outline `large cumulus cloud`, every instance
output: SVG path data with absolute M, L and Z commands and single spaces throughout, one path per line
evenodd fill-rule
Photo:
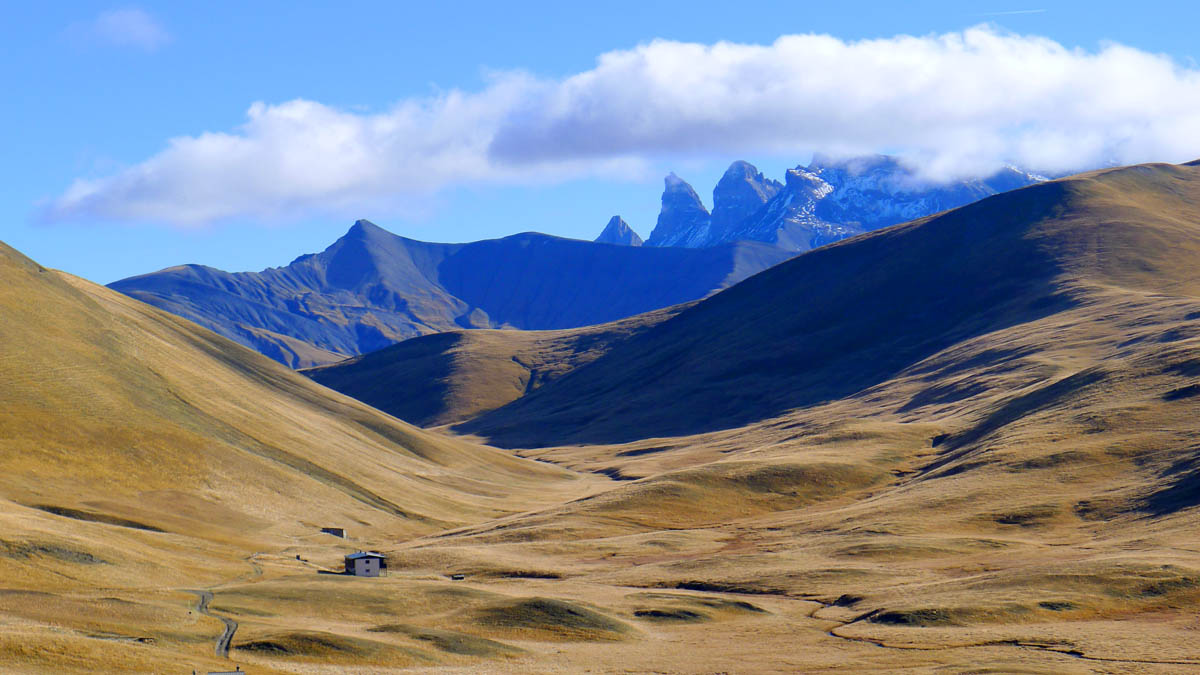
M 594 68 L 560 80 L 546 80 L 519 73 L 498 73 L 483 90 L 403 100 L 385 112 L 363 114 L 302 100 L 250 106 L 246 123 L 236 130 L 170 139 L 163 151 L 118 174 L 96 180 L 79 180 L 44 209 L 51 220 L 101 219 L 194 225 L 238 217 L 281 219 L 349 206 L 399 210 L 450 186 L 485 183 L 529 184 L 622 172 L 642 163 L 682 157 L 785 156 L 813 151 L 836 155 L 885 151 L 909 156 L 931 181 L 987 172 L 1009 162 L 1044 171 L 1063 171 L 1113 162 L 1182 161 L 1200 157 L 1200 72 L 1159 55 L 1112 43 L 1091 51 L 1066 47 L 1046 38 L 1009 34 L 983 25 L 958 33 L 849 42 L 825 35 L 787 35 L 768 45 L 721 43 L 709 45 L 662 41 L 601 55 Z

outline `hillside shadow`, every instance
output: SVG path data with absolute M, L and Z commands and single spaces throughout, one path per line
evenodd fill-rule
M 959 342 L 1065 311 L 1078 303 L 1077 294 L 1065 283 L 1057 246 L 1028 234 L 1061 210 L 1067 188 L 1052 182 L 996 197 L 949 213 L 815 250 L 760 274 L 619 345 L 602 358 L 502 408 L 455 427 L 459 431 L 478 434 L 503 447 L 532 447 L 577 443 L 614 444 L 657 436 L 689 435 L 743 426 L 798 409 L 846 397 L 888 380 L 914 364 Z
M 336 368 L 318 368 L 305 371 L 306 375 L 315 381 L 415 425 L 424 426 L 445 412 L 449 378 L 453 368 L 453 350 L 463 339 L 462 333 L 440 333 L 407 340 L 379 351 L 360 357 L 355 362 L 339 364 Z M 397 386 L 396 382 L 404 382 L 407 386 Z
M 1200 459 L 1194 457 L 1178 461 L 1163 472 L 1163 478 L 1170 477 L 1170 482 L 1166 486 L 1151 493 L 1142 500 L 1140 510 L 1156 517 L 1168 515 L 1182 510 L 1200 505 Z
M 740 281 L 748 272 L 761 270 L 791 257 L 790 253 L 758 243 L 743 242 L 702 249 L 607 246 L 531 233 L 466 244 L 437 266 L 438 280 L 451 294 L 486 314 L 496 326 L 508 325 L 528 329 L 561 329 L 600 324 L 695 300 L 731 281 Z M 739 269 L 738 260 L 749 256 L 758 258 L 746 269 Z

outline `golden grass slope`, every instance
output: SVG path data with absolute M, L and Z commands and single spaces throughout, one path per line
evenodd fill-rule
M 771 616 L 745 615 L 738 621 L 762 629 L 751 647 L 727 641 L 734 624 L 679 620 L 674 665 L 684 672 L 723 668 L 745 672 L 826 669 L 883 672 L 898 669 L 992 672 L 1186 672 L 1200 666 L 1197 611 L 1200 607 L 1200 447 L 1196 444 L 1200 395 L 1200 298 L 1146 296 L 1113 291 L 1065 313 L 991 333 L 941 351 L 884 383 L 846 399 L 793 411 L 755 425 L 690 437 L 648 439 L 619 446 L 571 446 L 521 452 L 575 468 L 635 478 L 611 490 L 538 513 L 509 518 L 398 548 L 394 557 L 417 571 L 451 567 L 480 578 L 541 577 L 541 587 L 592 595 L 611 615 L 644 627 L 636 612 L 667 607 L 629 604 L 629 587 L 725 600 L 740 599 L 771 611 Z M 600 668 L 650 668 L 674 643 L 645 638 L 613 657 L 580 648 Z M 700 632 L 726 652 L 703 654 L 687 641 Z M 790 617 L 791 634 L 770 634 L 774 619 Z
M 630 338 L 512 404 L 548 413 L 507 429 L 556 446 L 519 450 L 537 466 L 398 423 L 184 323 L 79 282 L 66 283 L 11 254 L 4 273 L 37 294 L 4 295 L 6 337 L 16 334 L 38 369 L 80 365 L 80 381 L 64 370 L 4 399 L 26 408 L 0 425 L 7 468 L 0 563 L 0 661 L 8 671 L 171 670 L 236 663 L 253 672 L 814 672 L 1191 672 L 1200 666 L 1200 546 L 1200 429 L 1199 168 L 1154 165 L 1089 174 L 876 234 L 803 256 Z M 387 551 L 391 574 L 382 580 L 326 575 L 353 546 Z M 239 622 L 230 661 L 212 656 L 218 621 L 191 613 L 198 588 L 213 589 L 212 612 Z M 20 448 L 64 447 L 75 432 L 92 438 L 52 457 L 64 467 L 61 477 L 25 458 Z M 798 284 L 844 264 L 859 266 L 823 301 Z M 121 449 L 162 456 L 176 480 L 169 486 Z M 359 539 L 347 543 L 312 531 L 335 516 Z M 48 336 L 41 341 L 10 326 L 8 316 L 22 317 Z M 138 480 L 103 473 L 106 461 L 126 461 Z M 28 296 L 56 309 L 51 318 L 15 304 Z M 41 372 L 5 360 L 6 382 Z M 215 473 L 195 488 L 186 471 Z
M 319 386 L 272 361 L 187 322 L 93 284 L 47 270 L 0 243 L 0 533 L 0 621 L 10 628 L 0 653 L 5 669 L 70 670 L 132 650 L 128 669 L 159 670 L 182 659 L 212 654 L 213 621 L 191 613 L 195 598 L 184 592 L 253 573 L 246 560 L 312 544 L 320 525 L 346 526 L 358 540 L 321 546 L 336 553 L 511 513 L 587 488 L 570 473 L 460 441 L 430 435 Z
M 409 339 L 391 347 L 330 365 L 301 371 L 315 381 L 414 424 L 428 427 L 460 422 L 506 404 L 598 358 L 629 337 L 671 317 L 686 308 L 691 302 L 606 324 L 574 329 L 535 331 L 497 330 L 462 330 Z
M 1199 215 L 1195 168 L 1151 166 L 1091 174 L 839 245 L 833 262 L 808 254 L 660 324 L 522 399 L 548 414 L 526 419 L 519 431 L 538 440 L 633 439 L 619 445 L 575 444 L 519 451 L 521 455 L 622 479 L 610 489 L 535 511 L 413 539 L 387 549 L 409 604 L 378 613 L 379 626 L 404 626 L 405 636 L 440 629 L 525 650 L 487 663 L 495 671 L 854 672 L 1186 672 L 1199 667 L 1200 549 L 1200 462 L 1196 440 L 1200 406 L 1200 299 L 1195 282 Z M 315 630 L 328 604 L 310 600 L 304 609 L 271 592 L 239 605 L 281 622 L 304 616 Z M 823 307 L 809 286 L 793 286 L 846 264 L 858 265 Z M 679 420 L 713 430 L 702 434 L 661 436 Z M 337 632 L 350 637 L 384 634 L 356 631 L 362 615 Z M 465 573 L 467 580 L 448 585 L 446 573 Z M 881 313 L 859 318 L 844 308 Z M 834 360 L 839 347 L 853 358 Z
M 601 608 L 646 632 L 673 619 L 676 633 L 636 639 L 618 655 L 579 646 L 571 654 L 600 668 L 650 668 L 667 653 L 680 670 L 795 670 L 1003 672 L 1189 672 L 1200 667 L 1200 546 L 1200 265 L 1200 167 L 1153 165 L 1098 172 L 1030 189 L 833 247 L 848 260 L 856 245 L 870 253 L 886 236 L 901 263 L 911 252 L 901 238 L 922 235 L 913 247 L 946 250 L 945 273 L 971 290 L 984 280 L 1000 283 L 1004 294 L 949 298 L 939 307 L 976 327 L 931 335 L 927 324 L 939 321 L 924 306 L 901 308 L 914 316 L 873 337 L 886 345 L 913 346 L 906 361 L 862 363 L 847 373 L 874 372 L 861 388 L 837 396 L 841 381 L 823 385 L 821 398 L 779 398 L 803 403 L 755 421 L 690 436 L 640 438 L 661 429 L 653 415 L 676 413 L 703 400 L 673 382 L 690 374 L 695 390 L 712 385 L 679 365 L 733 352 L 711 343 L 731 340 L 747 347 L 743 360 L 697 367 L 700 375 L 739 368 L 757 377 L 722 381 L 730 398 L 802 381 L 803 374 L 747 370 L 746 362 L 776 348 L 777 325 L 810 311 L 788 303 L 790 286 L 773 286 L 774 313 L 744 287 L 803 277 L 804 255 L 647 332 L 648 355 L 621 355 L 644 368 L 623 373 L 669 408 L 628 415 L 630 442 L 618 445 L 569 445 L 522 451 L 522 455 L 629 479 L 616 488 L 544 510 L 413 542 L 394 553 L 415 571 L 454 565 L 481 578 L 537 577 L 541 586 L 588 594 Z M 660 593 L 749 602 L 768 612 L 719 623 L 702 608 L 647 603 L 645 596 Z M 672 322 L 704 325 L 710 311 L 738 330 L 685 345 L 696 354 L 661 362 Z M 542 398 L 603 363 L 617 366 L 617 350 L 534 394 Z M 589 379 L 592 406 L 623 374 L 611 371 L 612 380 Z M 837 372 L 819 359 L 802 359 L 797 366 L 831 377 Z M 993 245 L 972 256 L 948 244 L 964 240 Z M 813 328 L 828 338 L 851 320 Z M 776 617 L 787 617 L 791 631 L 777 632 Z M 888 358 L 869 345 L 857 355 Z M 706 652 L 700 634 L 721 648 Z M 912 278 L 892 282 L 919 291 Z
M 415 530 L 428 528 L 430 522 L 493 512 L 500 500 L 459 493 L 472 487 L 469 480 L 498 480 L 516 485 L 564 475 L 552 469 L 515 461 L 501 453 L 427 434 L 325 390 L 196 326 L 82 281 L 40 270 L 6 249 L 2 303 L 5 308 L 3 369 L 6 383 L 1 418 L 5 433 L 3 461 L 11 495 L 27 489 L 26 501 L 72 494 L 86 495 L 101 485 L 106 495 L 197 487 L 210 494 L 237 496 L 239 507 L 258 515 L 305 517 L 312 511 L 303 504 L 318 495 L 334 496 L 362 514 L 385 514 Z

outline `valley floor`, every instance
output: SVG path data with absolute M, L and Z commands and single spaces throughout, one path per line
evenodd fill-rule
M 1200 673 L 1200 286 L 1199 169 L 1156 165 L 1047 184 L 796 258 L 680 314 L 484 417 L 476 438 L 411 427 L 188 323 L 98 287 L 52 273 L 0 245 L 0 671 L 23 673 L 243 671 L 251 673 L 512 672 L 803 672 Z M 854 312 L 845 322 L 823 324 L 805 274 L 864 248 L 882 265 L 904 251 L 910 264 L 867 285 L 842 283 Z M 389 576 L 372 580 L 336 574 L 354 550 L 379 550 L 388 556 Z M 911 310 L 894 311 L 887 289 L 916 278 L 903 293 Z M 947 301 L 945 273 L 970 285 Z M 525 439 L 504 452 L 476 441 Z M 954 268 L 920 277 L 934 258 Z M 349 528 L 349 540 L 319 532 L 328 526 Z M 987 268 L 1006 250 L 1012 269 Z

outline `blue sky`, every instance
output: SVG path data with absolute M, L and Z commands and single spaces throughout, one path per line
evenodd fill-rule
M 1200 3 L 1190 2 L 1000 2 L 680 3 L 446 3 L 160 3 L 6 3 L 0 35 L 6 49 L 0 72 L 6 94 L 0 108 L 5 155 L 0 196 L 0 239 L 43 263 L 102 283 L 188 261 L 241 271 L 285 264 L 299 254 L 321 250 L 362 216 L 404 236 L 437 241 L 466 241 L 530 230 L 590 239 L 618 212 L 646 237 L 657 213 L 662 175 L 672 169 L 691 183 L 711 207 L 711 187 L 731 160 L 748 159 L 774 178 L 807 158 L 821 140 L 795 131 L 790 110 L 813 128 L 827 128 L 831 146 L 852 151 L 909 149 L 948 172 L 962 171 L 970 158 L 1016 157 L 1053 163 L 1052 149 L 1062 146 L 1063 165 L 1100 156 L 1177 161 L 1200 156 L 1191 118 L 1169 111 L 1145 120 L 1132 108 L 1192 103 L 1198 81 L 1194 27 L 1200 24 Z M 888 84 L 871 85 L 874 51 L 845 45 L 905 35 L 931 39 L 918 44 L 888 42 L 879 46 L 946 70 L 946 42 L 932 39 L 989 23 L 975 69 L 945 74 L 959 89 L 904 79 L 935 117 L 970 122 L 946 131 L 974 141 L 994 119 L 937 97 L 969 99 L 970 82 L 1005 81 L 994 60 L 1034 53 L 1036 71 L 1078 68 L 1083 105 L 1074 114 L 1099 128 L 1154 129 L 1159 136 L 1075 139 L 1036 115 L 966 153 L 956 153 L 921 129 L 889 129 L 879 110 L 902 108 L 899 120 L 921 119 L 923 111 L 885 100 L 854 107 Z M 861 110 L 862 118 L 823 115 L 817 103 L 772 97 L 769 83 L 729 101 L 720 92 L 747 79 L 744 70 L 791 59 L 779 78 L 805 78 L 804 54 L 820 55 L 823 42 L 778 43 L 781 35 L 827 34 L 836 40 L 828 57 L 852 64 L 832 69 L 828 108 Z M 357 140 L 327 139 L 325 150 L 303 154 L 294 176 L 276 176 L 294 141 L 285 128 L 299 118 L 305 143 L 327 118 Z M 699 74 L 676 88 L 656 88 L 653 73 L 694 64 Z M 731 56 L 740 65 L 723 80 L 708 76 L 727 65 L 720 41 L 765 49 Z M 456 140 L 490 124 L 486 158 L 475 157 Z M 720 115 L 692 116 L 710 89 Z M 262 131 L 247 130 L 248 110 L 261 102 Z M 203 163 L 231 143 L 243 158 Z M 175 155 L 164 153 L 173 137 L 194 140 Z M 1124 46 L 1105 58 L 1088 59 L 1111 43 Z M 1049 89 L 1027 91 L 1030 101 L 1051 100 Z M 1173 74 L 1149 57 L 1159 53 L 1172 60 Z M 598 67 L 597 58 L 615 52 L 619 63 Z M 374 146 L 396 142 L 399 160 Z M 1075 150 L 1090 139 L 1096 143 L 1090 156 Z M 1043 48 L 1036 35 L 1066 49 Z

